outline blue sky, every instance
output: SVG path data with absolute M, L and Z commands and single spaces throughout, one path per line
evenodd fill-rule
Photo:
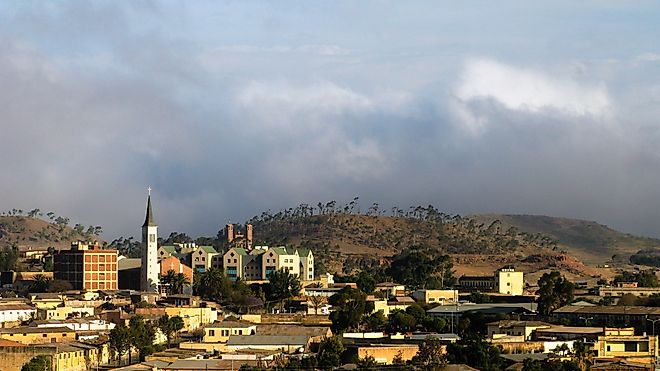
M 344 203 L 358 195 L 365 207 L 375 201 L 386 207 L 433 204 L 444 211 L 464 214 L 480 212 L 530 213 L 591 219 L 631 232 L 660 236 L 660 121 L 660 86 L 659 7 L 656 2 L 551 2 L 323 1 L 69 2 L 8 1 L 0 3 L 0 156 L 5 159 L 0 177 L 0 209 L 39 207 L 72 217 L 72 221 L 105 226 L 105 238 L 137 234 L 144 213 L 146 186 L 154 188 L 155 213 L 164 233 L 184 230 L 192 235 L 213 234 L 229 220 L 240 222 L 264 210 L 332 200 Z

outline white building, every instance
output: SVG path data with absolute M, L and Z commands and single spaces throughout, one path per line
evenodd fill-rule
M 4 324 L 10 322 L 17 322 L 26 321 L 32 319 L 36 317 L 36 309 L 30 305 L 17 303 L 16 304 L 12 303 L 13 304 L 0 304 L 0 327 L 5 327 Z
M 141 286 L 140 284 L 141 291 L 150 292 L 158 292 L 159 280 L 159 274 L 160 270 L 158 260 L 157 233 L 158 227 L 154 220 L 149 189 L 149 193 L 145 221 L 142 227 L 142 239 Z

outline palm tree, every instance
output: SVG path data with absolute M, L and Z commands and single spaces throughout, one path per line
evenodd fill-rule
M 179 294 L 183 293 L 184 286 L 188 285 L 191 283 L 190 282 L 186 275 L 182 273 L 176 273 L 172 278 L 170 282 L 171 289 L 174 294 Z
M 47 292 L 50 284 L 51 279 L 42 274 L 38 274 L 34 276 L 33 281 L 34 281 L 31 285 L 29 291 L 32 292 L 36 292 L 40 293 Z

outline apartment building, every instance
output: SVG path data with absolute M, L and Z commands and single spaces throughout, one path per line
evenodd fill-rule
M 314 257 L 311 250 L 282 247 L 263 247 L 259 246 L 249 251 L 243 248 L 237 247 L 230 248 L 223 256 L 222 261 L 224 270 L 228 277 L 232 279 L 259 280 L 266 280 L 270 274 L 274 271 L 282 269 L 292 274 L 298 275 L 302 281 L 310 281 L 314 279 Z
M 75 290 L 85 290 L 89 291 L 104 290 L 117 290 L 117 273 L 118 275 L 117 262 L 118 252 L 114 249 L 103 249 L 96 243 L 92 244 L 77 242 L 72 244 L 71 249 L 58 252 L 54 256 L 54 278 L 69 281 Z

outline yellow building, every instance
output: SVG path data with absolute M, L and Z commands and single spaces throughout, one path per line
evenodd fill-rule
M 21 326 L 23 327 L 7 328 L 0 328 L 0 339 L 4 339 L 13 341 L 28 345 L 36 344 L 59 343 L 64 343 L 74 341 L 76 340 L 76 332 L 68 327 L 52 327 L 44 328 Z
M 94 315 L 94 307 L 79 307 L 75 308 L 70 306 L 59 306 L 61 307 L 49 308 L 43 308 L 38 310 L 38 318 L 50 320 L 65 320 L 69 318 L 76 317 L 85 317 Z
M 522 295 L 524 288 L 524 277 L 523 272 L 517 272 L 514 268 L 509 266 L 499 269 L 495 274 L 495 288 L 498 292 L 502 294 L 515 295 Z
M 458 290 L 438 290 L 425 289 L 421 290 L 418 290 L 413 293 L 412 296 L 416 301 L 420 301 L 429 304 L 433 303 L 434 304 L 438 303 L 443 305 L 447 303 L 453 303 L 458 302 L 459 295 L 458 294 Z
M 254 324 L 235 321 L 218 321 L 205 327 L 203 341 L 205 343 L 224 343 L 228 341 L 230 336 L 235 335 L 255 335 L 257 326 Z
M 606 329 L 604 336 L 599 336 L 594 346 L 595 359 L 603 361 L 606 360 L 623 360 L 631 362 L 650 364 L 654 363 L 658 353 L 657 336 L 638 336 L 632 335 L 630 329 L 622 329 L 622 331 L 615 329 Z

